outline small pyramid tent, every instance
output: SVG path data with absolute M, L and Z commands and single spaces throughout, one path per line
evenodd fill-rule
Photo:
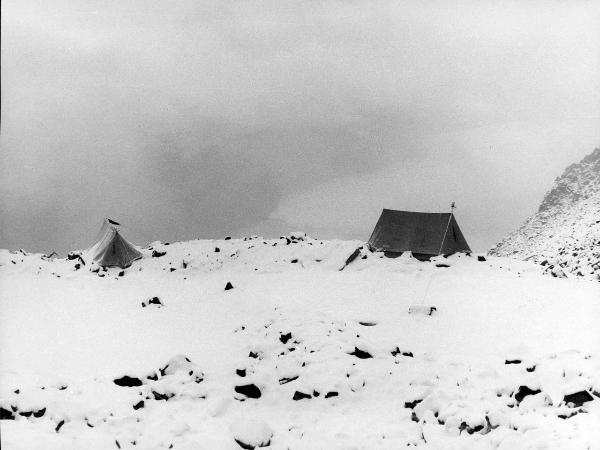
M 111 219 L 105 219 L 98 237 L 97 242 L 88 250 L 94 262 L 103 267 L 116 267 L 125 268 L 130 266 L 132 262 L 142 257 L 142 253 L 132 244 L 125 239 L 120 233 L 118 228 L 119 224 Z
M 377 251 L 383 251 L 386 256 L 395 257 L 409 250 L 417 259 L 426 259 L 441 254 L 452 254 L 458 252 L 471 252 L 469 247 L 452 213 L 432 213 L 400 211 L 384 209 L 368 242 L 369 247 Z

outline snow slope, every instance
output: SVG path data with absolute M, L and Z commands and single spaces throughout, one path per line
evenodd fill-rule
M 561 176 L 556 179 L 552 188 L 546 195 L 537 213 L 532 216 L 516 231 L 507 237 L 490 250 L 490 254 L 498 256 L 510 256 L 522 259 L 530 259 L 545 266 L 547 272 L 555 276 L 571 275 L 600 280 L 600 147 L 581 161 L 568 167 Z
M 496 257 L 481 262 L 477 256 L 458 255 L 424 263 L 405 256 L 394 260 L 366 251 L 342 271 L 338 270 L 359 241 L 319 241 L 297 234 L 274 241 L 257 238 L 163 244 L 155 242 L 131 268 L 93 271 L 77 259 L 46 260 L 38 254 L 0 251 L 0 378 L 1 436 L 3 449 L 233 449 L 260 447 L 279 449 L 395 449 L 408 446 L 433 449 L 600 448 L 600 288 L 597 282 L 543 277 L 540 265 Z M 407 314 L 410 305 L 437 307 L 433 315 Z

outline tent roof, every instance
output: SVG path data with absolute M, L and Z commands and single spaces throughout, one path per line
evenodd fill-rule
M 142 257 L 142 253 L 132 244 L 127 241 L 119 232 L 115 226 L 109 224 L 108 226 L 103 226 L 101 232 L 101 236 L 96 243 L 90 250 L 93 260 L 101 266 L 106 267 L 119 267 L 124 268 L 129 266 L 133 261 Z
M 416 253 L 435 255 L 439 253 L 446 254 L 471 251 L 453 215 L 449 213 L 432 213 L 400 211 L 384 209 L 368 242 L 371 247 L 379 251 L 400 252 L 409 251 Z M 446 226 L 448 228 L 445 239 Z

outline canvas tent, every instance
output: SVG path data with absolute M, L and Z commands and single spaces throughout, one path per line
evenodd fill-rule
M 400 211 L 384 209 L 368 242 L 371 249 L 384 252 L 386 256 L 395 257 L 407 251 L 412 252 L 414 256 L 420 259 L 426 259 L 439 254 L 452 254 L 458 252 L 471 252 L 469 247 L 452 213 L 432 213 Z
M 88 250 L 94 262 L 103 267 L 116 267 L 125 268 L 131 265 L 132 262 L 142 257 L 142 253 L 132 244 L 125 239 L 119 232 L 118 223 L 109 219 L 105 219 L 98 237 L 97 242 Z

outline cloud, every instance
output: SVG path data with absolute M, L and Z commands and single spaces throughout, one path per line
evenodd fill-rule
M 221 236 L 250 228 L 270 218 L 292 198 L 302 198 L 302 193 L 317 191 L 343 204 L 347 199 L 326 190 L 337 180 L 369 179 L 373 186 L 364 188 L 379 193 L 385 185 L 376 175 L 392 167 L 413 167 L 414 172 L 402 171 L 405 185 L 416 190 L 422 181 L 418 169 L 442 153 L 444 164 L 456 157 L 476 169 L 477 163 L 494 164 L 494 157 L 484 162 L 472 146 L 459 146 L 471 129 L 521 122 L 538 129 L 545 123 L 568 123 L 567 136 L 589 135 L 586 123 L 600 116 L 600 44 L 596 8 L 584 2 L 577 5 L 468 2 L 454 4 L 410 2 L 305 2 L 125 1 L 109 5 L 101 2 L 31 1 L 3 3 L 2 86 L 2 226 L 0 246 L 51 250 L 87 245 L 100 219 L 108 214 L 130 225 L 129 235 L 139 242 Z M 335 208 L 320 216 L 343 236 L 347 230 L 334 219 Z M 447 155 L 443 140 L 430 145 L 433 136 L 452 136 L 452 155 Z M 508 126 L 516 141 L 529 132 L 522 127 Z M 525 150 L 502 145 L 508 159 Z M 25 221 L 40 221 L 46 226 L 20 226 Z M 430 191 L 430 204 L 438 200 L 437 191 Z M 539 144 L 556 145 L 542 135 Z M 287 214 L 292 227 L 299 224 L 293 215 Z

